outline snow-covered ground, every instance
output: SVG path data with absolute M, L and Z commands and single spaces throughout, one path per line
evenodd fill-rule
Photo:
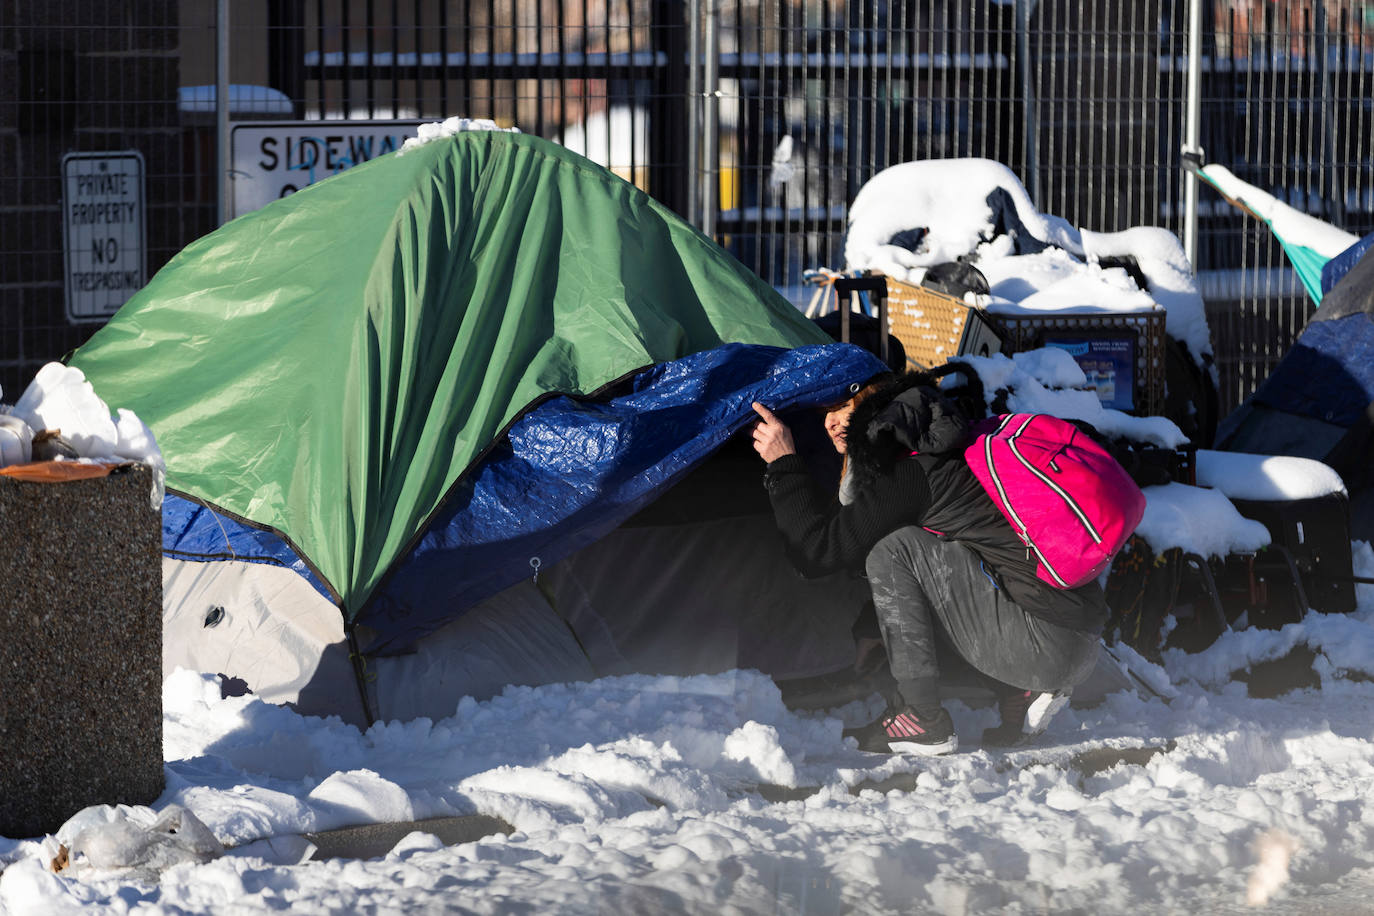
M 825 713 L 791 713 L 770 680 L 748 670 L 688 678 L 636 676 L 510 690 L 486 702 L 463 701 L 450 719 L 376 725 L 365 733 L 332 719 L 306 718 L 248 696 L 223 699 L 216 677 L 179 671 L 164 686 L 167 790 L 152 808 L 184 805 L 230 850 L 205 860 L 134 870 L 95 867 L 84 855 L 62 877 L 47 870 L 56 839 L 0 840 L 0 909 L 7 913 L 118 912 L 344 912 L 1099 913 L 1247 912 L 1247 898 L 1271 913 L 1359 913 L 1374 899 L 1374 588 L 1361 585 L 1356 614 L 1315 616 L 1279 631 L 1237 631 L 1197 657 L 1166 651 L 1165 668 L 1148 673 L 1170 698 L 1121 692 L 1094 708 L 1064 710 L 1036 745 L 1010 752 L 985 752 L 975 741 L 994 710 L 949 703 L 967 749 L 942 759 L 866 755 L 845 744 L 840 728 L 877 712 L 878 698 Z M 260 841 L 364 822 L 406 820 L 476 812 L 504 817 L 516 830 L 449 848 L 423 832 L 409 835 L 383 858 L 301 861 L 302 843 Z M 1232 674 L 1302 643 L 1315 649 L 1320 686 L 1255 700 Z M 1374 550 L 1356 543 L 1357 575 L 1374 575 Z M 125 809 L 135 826 L 151 819 L 151 811 Z M 135 849 L 130 827 L 114 852 Z

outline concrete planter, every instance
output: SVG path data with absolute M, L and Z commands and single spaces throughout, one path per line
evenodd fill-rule
M 37 483 L 0 476 L 0 835 L 15 838 L 51 833 L 76 811 L 96 803 L 148 804 L 162 792 L 164 785 L 162 747 L 160 514 L 149 506 L 153 472 L 140 465 L 118 469 L 108 477 L 59 483 Z

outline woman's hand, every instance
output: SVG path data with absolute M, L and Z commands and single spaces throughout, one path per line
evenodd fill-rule
M 761 419 L 755 424 L 753 432 L 754 447 L 756 451 L 765 462 L 769 463 L 783 456 L 795 453 L 795 447 L 790 429 L 767 408 L 755 401 L 752 406 Z

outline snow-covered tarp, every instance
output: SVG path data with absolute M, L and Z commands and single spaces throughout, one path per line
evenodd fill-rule
M 1203 302 L 1181 244 L 1172 233 L 1157 227 L 1135 227 L 1115 233 L 1076 228 L 1061 218 L 1038 211 L 1016 174 L 1004 165 L 980 158 L 915 161 L 892 166 L 878 173 L 862 187 L 851 205 L 845 255 L 848 269 L 875 271 L 918 285 L 929 267 L 965 258 L 987 278 L 991 293 L 982 304 L 995 315 L 1053 312 L 1077 313 L 1164 307 L 1167 334 L 1183 342 L 1198 365 L 1208 365 L 1211 349 Z M 1115 259 L 1132 258 L 1146 282 L 1146 289 Z

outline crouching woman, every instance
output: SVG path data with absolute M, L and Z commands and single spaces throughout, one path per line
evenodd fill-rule
M 970 439 L 969 422 L 924 372 L 870 385 L 825 413 L 825 430 L 846 461 L 839 496 L 823 493 L 796 452 L 790 429 L 760 403 L 753 405 L 760 418 L 753 431 L 755 449 L 767 463 L 765 480 L 776 520 L 799 570 L 813 576 L 849 568 L 866 570 L 882 637 L 899 693 L 877 721 L 849 731 L 864 750 L 932 755 L 952 752 L 959 745 L 951 718 L 939 700 L 937 646 L 948 646 L 994 683 L 1003 722 L 984 733 L 983 744 L 1013 744 L 1040 730 L 1094 668 L 1099 635 L 1109 615 L 1099 586 L 1094 582 L 1074 590 L 1056 590 L 1036 578 L 1035 561 L 964 462 L 963 452 Z

